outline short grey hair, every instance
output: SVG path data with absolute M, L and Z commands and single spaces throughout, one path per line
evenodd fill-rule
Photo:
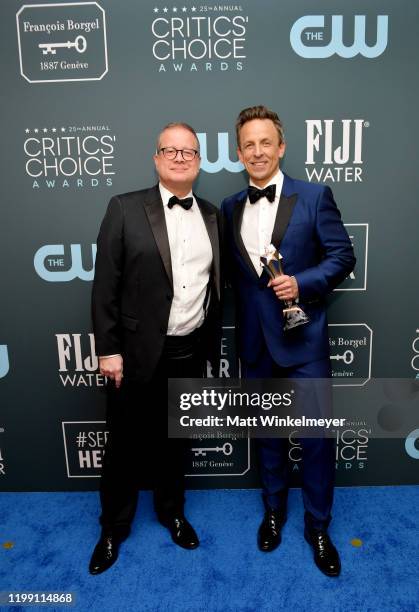
M 198 137 L 196 132 L 192 126 L 184 122 L 172 122 L 165 125 L 160 132 L 157 139 L 156 152 L 158 153 L 160 149 L 160 144 L 161 136 L 163 132 L 169 129 L 178 127 L 183 128 L 193 134 L 196 140 L 197 144 L 197 149 L 199 153 L 200 149 L 200 145 Z

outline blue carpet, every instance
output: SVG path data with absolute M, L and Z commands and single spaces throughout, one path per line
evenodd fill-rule
M 330 531 L 342 558 L 342 574 L 337 580 L 324 577 L 313 564 L 311 551 L 302 536 L 303 514 L 300 491 L 294 490 L 290 493 L 288 520 L 283 530 L 283 542 L 277 550 L 269 554 L 260 553 L 256 546 L 256 534 L 262 512 L 259 492 L 252 490 L 188 491 L 186 513 L 200 535 L 201 545 L 196 551 L 186 551 L 173 544 L 167 531 L 155 521 L 150 492 L 142 493 L 132 535 L 121 547 L 119 561 L 109 570 L 100 576 L 90 576 L 87 571 L 90 556 L 99 534 L 97 523 L 98 497 L 97 493 L 2 493 L 0 500 L 0 591 L 73 591 L 78 599 L 74 607 L 44 606 L 45 610 L 75 610 L 82 612 L 158 612 L 162 611 L 185 612 L 323 611 L 332 612 L 414 612 L 419 610 L 419 532 L 418 528 L 419 486 L 336 489 L 334 516 Z M 33 606 L 1 608 L 15 610 L 42 609 Z M 362 541 L 361 547 L 354 547 L 351 542 L 355 537 Z

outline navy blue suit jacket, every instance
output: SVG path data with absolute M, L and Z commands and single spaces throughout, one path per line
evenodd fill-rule
M 283 267 L 285 274 L 294 275 L 298 283 L 300 304 L 310 319 L 309 323 L 288 331 L 283 331 L 282 303 L 271 288 L 267 288 L 268 278 L 265 272 L 259 277 L 244 246 L 240 233 L 241 222 L 247 197 L 247 189 L 225 199 L 222 204 L 226 256 L 232 285 L 235 290 L 239 350 L 240 358 L 248 363 L 254 363 L 258 358 L 264 340 L 272 357 L 279 366 L 290 367 L 323 359 L 329 356 L 329 347 L 325 296 L 347 277 L 354 267 L 355 261 L 352 246 L 329 186 L 292 179 L 285 174 L 272 241 L 283 257 Z M 275 240 L 279 224 L 280 211 L 284 209 L 293 210 L 280 244 Z

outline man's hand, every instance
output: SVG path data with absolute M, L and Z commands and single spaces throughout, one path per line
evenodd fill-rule
M 100 373 L 115 382 L 115 387 L 118 388 L 120 387 L 123 375 L 123 361 L 122 356 L 118 355 L 117 356 L 105 357 L 99 357 L 99 365 Z
M 289 301 L 297 299 L 299 294 L 297 281 L 294 276 L 282 275 L 268 281 L 268 287 L 272 287 L 275 293 L 278 298 L 284 301 Z

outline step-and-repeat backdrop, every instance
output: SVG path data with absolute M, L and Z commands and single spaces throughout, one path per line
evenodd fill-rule
M 418 429 L 413 427 L 408 436 L 379 441 L 371 437 L 371 424 L 363 409 L 363 395 L 374 377 L 414 379 L 419 376 L 419 311 L 417 281 L 418 230 L 417 113 L 418 104 L 417 53 L 419 6 L 409 1 L 241 0 L 237 2 L 137 0 L 85 2 L 24 2 L 1 0 L 1 177 L 0 435 L 0 487 L 4 490 L 80 490 L 97 488 L 107 431 L 104 425 L 106 380 L 99 374 L 89 309 L 98 228 L 111 195 L 153 185 L 156 181 L 152 158 L 159 129 L 170 121 L 185 121 L 195 126 L 201 144 L 202 164 L 195 191 L 218 205 L 224 197 L 245 187 L 246 179 L 236 155 L 234 125 L 238 112 L 247 105 L 264 104 L 277 111 L 284 123 L 288 145 L 283 169 L 291 176 L 331 186 L 358 257 L 356 269 L 330 297 L 330 340 L 336 401 L 350 392 L 358 416 L 335 432 L 337 483 L 343 485 L 419 483 Z M 252 442 L 230 439 L 197 441 L 190 451 L 189 486 L 197 488 L 258 486 Z M 234 343 L 234 321 L 227 308 L 223 338 L 221 376 L 235 377 L 239 372 Z M 290 437 L 290 459 L 297 483 L 301 460 L 298 438 Z

